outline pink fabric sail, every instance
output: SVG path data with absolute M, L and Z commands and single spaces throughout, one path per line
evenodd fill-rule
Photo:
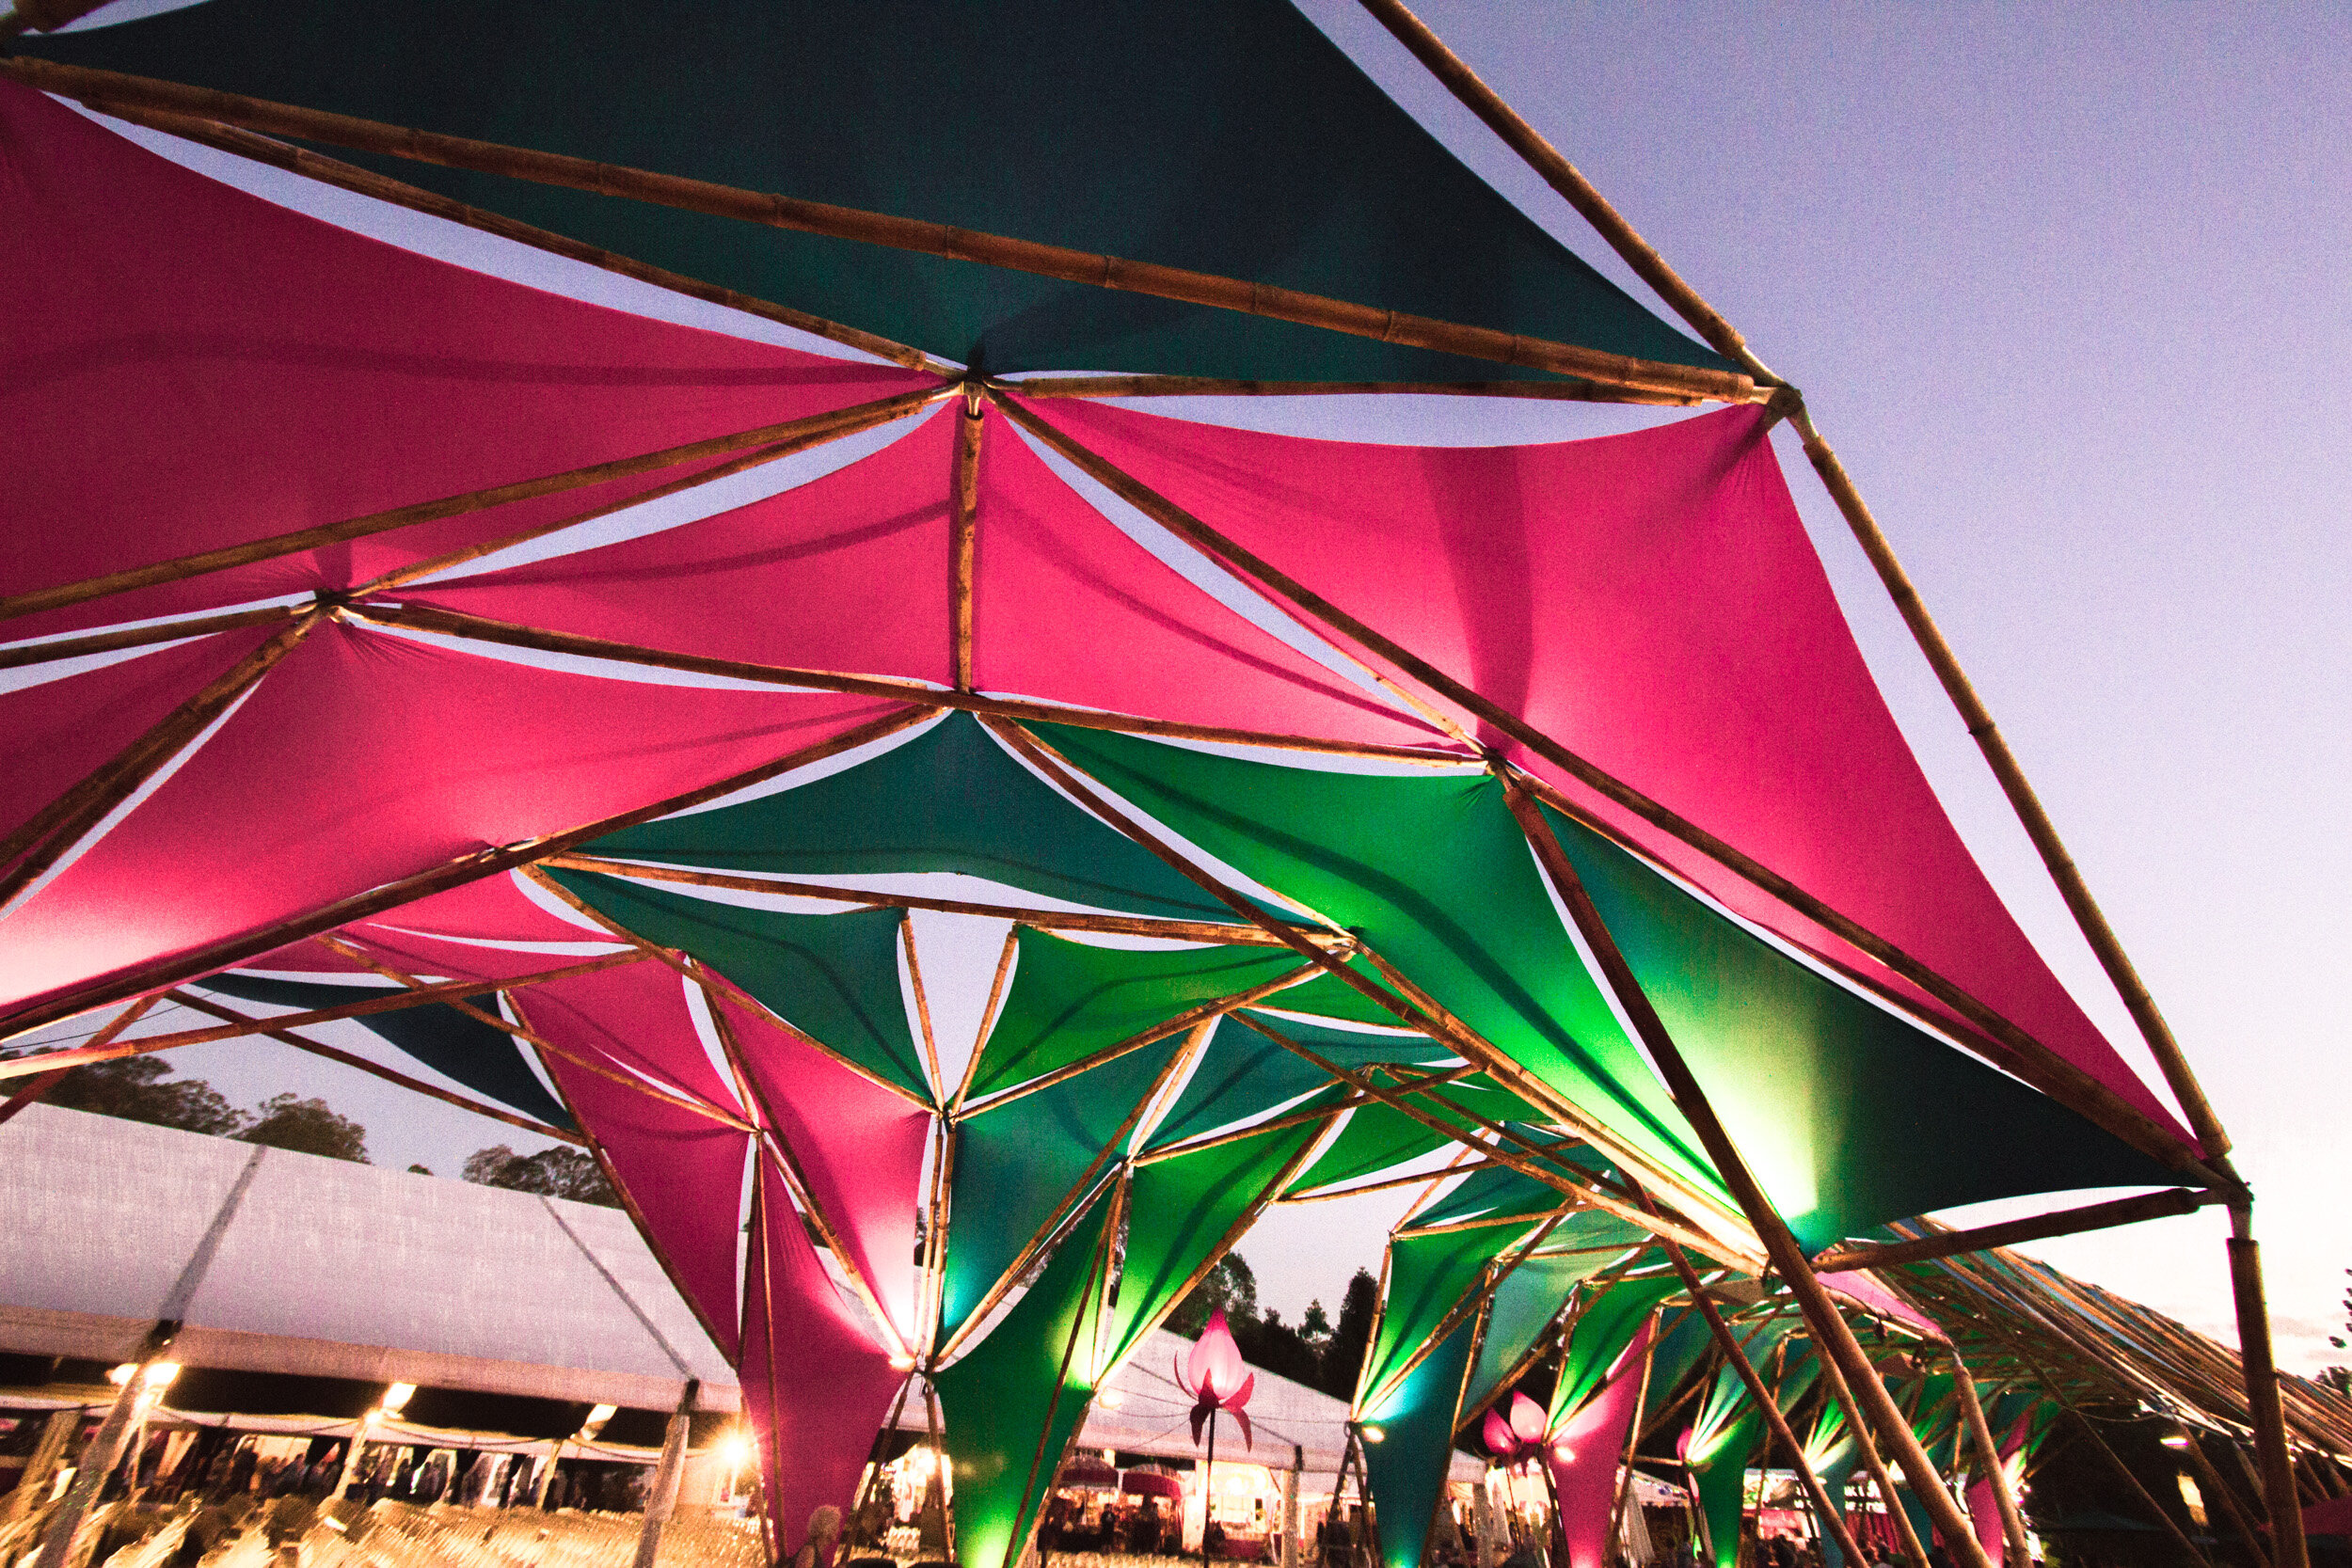
M 1880 1317 L 1906 1324 L 1933 1339 L 1946 1337 L 1943 1327 L 1880 1283 L 1870 1273 L 1859 1269 L 1820 1274 L 1820 1284 Z
M 8 736 L 0 775 L 0 836 L 11 832 L 138 738 L 182 703 L 230 669 L 272 633 L 268 628 L 245 628 L 165 646 L 120 662 L 0 693 L 0 734 Z
M 402 599 L 499 619 L 672 651 L 750 662 L 948 682 L 950 643 L 946 566 L 954 415 L 941 412 L 876 454 L 790 491 L 691 524 L 563 558 L 403 592 Z
M 578 1065 L 561 1053 L 600 1064 L 633 1082 L 640 1071 L 740 1121 L 741 1110 L 716 1078 L 686 1007 L 680 975 L 651 958 L 635 965 L 531 988 L 512 996 L 526 1024 L 559 1048 L 545 1058 L 576 1117 L 605 1156 L 656 1252 L 730 1359 L 740 1346 L 738 1309 L 739 1243 L 750 1135 L 735 1127 Z
M 2186 1141 L 2178 1122 L 2092 1024 L 2026 937 L 1965 848 L 1907 747 L 1853 641 L 1766 439 L 1761 409 L 1738 408 L 1611 438 L 1524 447 L 1425 449 L 1312 440 L 1201 425 L 1072 400 L 1046 416 L 1091 449 L 1394 641 L 1929 964 Z M 1510 752 L 1741 913 L 1924 1001 L 1915 989 L 1763 892 L 1495 736 Z
M 772 1537 L 789 1551 L 801 1544 L 813 1509 L 829 1503 L 848 1514 L 864 1464 L 905 1371 L 891 1367 L 889 1354 L 866 1334 L 854 1306 L 844 1300 L 819 1261 L 782 1182 L 763 1165 L 759 1224 L 755 1229 L 743 1299 L 743 1336 L 738 1363 L 744 1408 L 756 1436 Z
M 1642 1395 L 1642 1369 L 1648 1353 L 1653 1324 L 1646 1321 L 1613 1366 L 1600 1391 L 1580 1408 L 1553 1433 L 1544 1457 L 1552 1477 L 1571 1568 L 1605 1568 L 1618 1490 L 1618 1476 L 1630 1425 L 1637 1416 Z
M 814 1203 L 854 1260 L 905 1343 L 914 1343 L 916 1311 L 915 1222 L 929 1113 L 841 1063 L 764 1012 L 745 1006 L 723 990 L 720 1006 L 738 1041 L 765 1119 L 799 1163 Z
M 1442 734 L 1260 629 L 1195 587 L 1128 537 L 1053 473 L 1009 421 L 991 410 L 981 450 L 974 602 L 975 684 L 982 690 L 1208 725 L 1381 742 L 1443 744 Z
M 538 669 L 328 624 L 318 629 L 256 686 L 247 701 L 167 782 L 47 885 L 0 921 L 0 1009 L 64 991 L 132 965 L 200 949 L 484 849 L 580 827 L 715 782 L 800 750 L 888 710 L 890 705 L 839 695 L 660 688 Z
M 845 362 L 590 306 L 398 249 L 234 190 L 160 157 L 25 87 L 0 82 L 0 274 L 9 277 L 11 336 L 0 356 L 0 422 L 11 432 L 12 546 L 0 568 L 0 597 L 788 420 L 929 385 L 930 378 L 894 367 Z M 8 628 L 18 637 L 368 580 L 387 569 L 645 491 L 680 469 L 463 516 L 28 617 Z

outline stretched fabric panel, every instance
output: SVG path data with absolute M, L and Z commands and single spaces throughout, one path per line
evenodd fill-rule
M 1506 1167 L 1490 1165 L 1465 1178 L 1453 1191 L 1420 1212 L 1415 1223 L 1430 1224 L 1479 1214 L 1504 1212 L 1538 1212 L 1559 1208 L 1566 1199 L 1557 1187 Z M 1591 1211 L 1569 1217 L 1547 1243 L 1548 1248 L 1576 1243 L 1568 1239 L 1579 1236 L 1595 1244 L 1623 1236 L 1629 1246 L 1646 1238 L 1646 1231 L 1597 1211 Z M 1553 1143 L 1550 1151 L 1602 1177 L 1614 1172 L 1582 1145 Z
M 1551 1258 L 1533 1257 L 1521 1261 L 1495 1289 L 1477 1354 L 1465 1387 L 1463 1408 L 1466 1414 L 1484 1408 L 1503 1391 L 1503 1385 L 1561 1313 L 1576 1287 L 1613 1259 L 1607 1253 Z M 1556 1239 L 1567 1227 L 1564 1223 L 1547 1241 Z
M 1184 1088 L 1152 1134 L 1152 1147 L 1161 1147 L 1206 1134 L 1308 1094 L 1330 1081 L 1319 1067 L 1231 1017 L 1218 1022 Z M 1353 1069 L 1387 1062 L 1443 1060 L 1446 1051 L 1422 1037 L 1386 1037 L 1319 1027 L 1294 1020 L 1265 1017 L 1266 1025 L 1337 1065 Z
M 1844 1410 L 1836 1401 L 1825 1398 L 1819 1406 L 1811 1432 L 1804 1440 L 1804 1456 L 1842 1517 L 1845 1513 L 1848 1483 L 1861 1458 L 1859 1446 L 1846 1421 Z M 1833 1534 L 1824 1526 L 1818 1534 L 1824 1568 L 1847 1568 Z
M 1709 1463 L 1730 1441 L 1729 1435 L 1752 1402 L 1744 1382 L 1726 1361 L 1703 1397 L 1683 1443 L 1684 1458 L 1694 1465 Z M 1753 1366 L 1769 1380 L 1772 1354 L 1790 1334 L 1795 1324 L 1785 1319 L 1772 1319 L 1756 1324 L 1735 1323 L 1728 1326 Z
M 743 1333 L 739 1366 L 744 1411 L 758 1444 L 763 1489 L 774 1541 L 800 1544 L 814 1508 L 829 1504 L 848 1514 L 868 1452 L 905 1372 L 891 1368 L 888 1350 L 873 1342 L 823 1269 L 782 1183 L 762 1163 L 758 1224 L 752 1228 L 743 1297 Z
M 647 1239 L 723 1353 L 733 1360 L 739 1350 L 739 1278 L 742 1204 L 751 1138 L 739 1128 L 654 1097 L 550 1053 L 547 1065 L 582 1127 L 597 1147 Z M 687 1009 L 679 976 L 650 962 L 551 983 L 519 994 L 516 1005 L 527 1024 L 567 1053 L 617 1067 L 624 1080 L 643 1071 L 739 1119 L 742 1110 L 718 1082 Z
M 1638 1279 L 1616 1284 L 1601 1291 L 1583 1307 L 1571 1329 L 1549 1415 L 1550 1428 L 1557 1429 L 1589 1400 L 1660 1304 L 1681 1288 L 1677 1277 Z M 1658 1367 L 1653 1376 L 1671 1370 L 1672 1367 Z M 1669 1330 L 1665 1338 L 1673 1340 L 1676 1332 Z M 1660 1385 L 1661 1390 L 1674 1385 L 1670 1382 Z
M 439 580 L 401 594 L 406 602 L 669 651 L 742 661 L 950 682 L 946 561 L 953 414 L 937 412 L 881 451 L 781 494 L 657 533 L 485 575 Z
M 754 1010 L 723 994 L 715 1008 L 732 1033 L 763 1119 L 793 1155 L 814 1204 L 870 1285 L 903 1342 L 914 1344 L 916 1314 L 915 1213 L 922 1199 L 921 1174 L 930 1116 Z
M 1117 1368 L 1181 1300 L 1195 1277 L 1223 1253 L 1230 1232 L 1278 1185 L 1294 1162 L 1322 1133 L 1322 1123 L 1311 1122 L 1137 1167 L 1129 1182 L 1128 1225 L 1116 1298 L 1105 1310 L 1104 1352 L 1099 1377 Z
M 846 771 L 740 803 L 642 825 L 597 840 L 591 848 L 611 856 L 792 877 L 801 874 L 956 872 L 1083 904 L 1144 915 L 1233 923 L 1232 911 L 1137 845 L 1071 804 L 1005 752 L 969 715 L 957 712 L 901 744 Z
M 980 451 L 977 566 L 973 594 L 975 685 L 982 690 L 1202 724 L 1370 741 L 1446 745 L 1444 733 L 1276 638 L 1198 588 L 1123 532 L 1052 472 L 1011 423 L 993 410 L 987 415 Z
M 2090 1022 L 2017 926 L 1954 831 L 1886 707 L 1845 623 L 1763 432 L 1771 416 L 1739 408 L 1619 436 L 1539 446 L 1428 449 L 1311 440 L 1192 424 L 1108 405 L 1053 406 L 1050 421 L 1306 586 L 1585 758 L 1749 855 L 1957 983 L 2187 1141 L 2171 1116 Z M 1514 756 L 1738 911 L 1928 1004 L 1923 993 L 1776 900 L 1534 757 Z
M 185 81 L 368 118 L 1233 277 L 1654 359 L 1715 366 L 1722 360 L 1656 319 L 1509 205 L 1395 105 L 1302 15 L 1278 0 L 1225 0 L 1208 7 L 997 3 L 946 10 L 913 0 L 856 8 L 734 2 L 662 16 L 607 0 L 558 19 L 530 5 L 309 6 L 287 0 L 214 0 L 215 8 L 27 42 L 51 57 Z M 404 179 L 694 277 L 866 326 L 990 372 L 1052 367 L 1299 379 L 1483 379 L 1528 372 L 1141 296 L 414 164 L 373 160 Z M 925 83 L 922 114 L 905 113 L 909 82 Z
M 1375 1102 L 1358 1105 L 1342 1132 L 1293 1186 L 1293 1191 L 1308 1191 L 1392 1168 L 1449 1144 L 1449 1137 L 1391 1105 Z M 1456 1106 L 1498 1122 L 1534 1117 L 1531 1106 L 1481 1076 L 1446 1085 L 1437 1092 L 1445 1096 L 1448 1103 L 1438 1103 L 1426 1095 L 1415 1097 L 1412 1102 L 1429 1116 L 1468 1132 L 1474 1125 Z M 1407 1086 L 1386 1073 L 1376 1073 L 1372 1080 L 1381 1087 L 1400 1090 Z
M 1327 973 L 1279 994 L 1279 1010 L 1287 1013 L 1300 1013 L 1394 1029 L 1406 1027 L 1397 1015 L 1359 992 L 1336 975 Z M 1350 969 L 1377 984 L 1385 985 L 1375 967 L 1364 958 L 1350 960 Z
M 7 596 L 784 421 L 917 388 L 929 379 L 893 367 L 848 363 L 593 307 L 404 251 L 258 199 L 163 159 L 28 88 L 0 83 L 0 151 L 12 174 L 0 201 L 0 269 L 13 279 L 8 373 L 0 377 L 0 414 L 12 433 L 12 499 L 20 519 L 0 585 Z M 541 498 L 23 618 L 8 628 L 19 637 L 366 582 L 387 570 L 634 496 L 691 469 L 673 469 Z
M 1382 1307 L 1370 1355 L 1359 1382 L 1356 1398 L 1359 1415 L 1384 1401 L 1385 1386 L 1474 1289 L 1483 1284 L 1489 1263 L 1527 1234 L 1524 1227 L 1498 1226 L 1427 1236 L 1399 1236 L 1390 1243 Z M 1453 1391 L 1460 1392 L 1458 1377 Z
M 1014 938 L 1018 951 L 1012 980 L 972 1077 L 970 1094 L 975 1101 L 1074 1062 L 1101 1050 L 1144 1035 L 1197 1006 L 1246 990 L 1300 968 L 1301 957 L 1286 948 L 1219 946 L 1154 951 L 1107 947 L 1065 939 L 1030 927 L 1017 927 Z
M 1652 1323 L 1645 1318 L 1635 1338 L 1610 1367 L 1602 1389 L 1553 1433 L 1543 1457 L 1551 1478 L 1570 1568 L 1604 1568 L 1614 1524 L 1621 1469 L 1631 1427 L 1641 1415 L 1645 1365 L 1651 1342 Z
M 1103 1232 L 1113 1209 L 1113 1188 L 1105 1187 L 1063 1241 L 1044 1272 L 984 1340 L 936 1376 L 954 1481 L 957 1556 L 963 1568 L 1012 1568 L 1027 1545 L 1043 1500 L 1093 1394 L 1089 1354 L 1099 1336 L 1109 1253 Z
M 1746 1474 L 1765 1433 L 1762 1415 L 1750 1405 L 1716 1434 L 1708 1458 L 1688 1460 L 1707 1528 L 1708 1556 L 1715 1568 L 1733 1568 L 1738 1560 Z
M 444 1004 L 426 1005 L 362 1017 L 358 1022 L 405 1053 L 493 1101 L 555 1127 L 571 1129 L 572 1118 L 530 1069 L 515 1037 Z M 383 993 L 384 988 L 302 983 L 224 972 L 206 977 L 199 990 L 302 1010 L 328 1008 Z M 496 1017 L 498 998 L 487 992 L 465 999 Z
M 939 1332 L 950 1336 L 973 1314 L 1038 1231 L 1065 1201 L 1082 1196 L 1074 1190 L 1159 1081 L 1182 1042 L 1156 1043 L 1057 1085 L 963 1118 L 957 1124 Z
M 0 1010 L 65 991 L 112 972 L 249 933 L 486 848 L 566 831 L 769 762 L 892 711 L 892 705 L 844 696 L 661 687 L 656 701 L 644 686 L 506 662 L 328 623 L 312 631 L 172 776 L 45 888 L 0 920 Z
M 1667 1169 L 1707 1189 L 1721 1189 L 1678 1112 L 1580 961 L 1496 779 L 1485 773 L 1407 778 L 1320 772 L 1203 753 L 1122 736 L 1049 727 L 1051 744 L 1076 765 L 1209 853 L 1365 937 L 1369 944 L 1493 1045 Z
M 895 908 L 853 910 L 834 914 L 799 914 L 721 903 L 616 877 L 553 869 L 548 875 L 622 926 L 657 944 L 678 949 L 707 964 L 829 1049 L 927 1101 L 931 1094 L 900 990 L 898 956 L 905 913 Z
M 460 884 L 346 927 L 338 935 L 371 951 L 382 961 L 418 975 L 509 977 L 622 950 L 628 944 L 563 907 L 516 871 Z M 325 949 L 306 941 L 261 957 L 250 967 L 268 970 L 302 967 L 289 958 L 295 954 L 325 955 Z
M 1466 1321 L 1375 1407 L 1364 1410 L 1359 1418 L 1365 1424 L 1364 1468 L 1378 1516 L 1379 1557 L 1384 1568 L 1413 1568 L 1426 1560 L 1426 1548 L 1445 1486 L 1474 1323 Z M 1370 1440 L 1375 1427 L 1381 1440 Z
M 7 737 L 0 776 L 0 834 L 6 836 L 127 748 L 183 702 L 227 673 L 272 634 L 270 628 L 247 628 L 167 645 L 112 664 L 0 693 L 0 734 Z M 13 634 L 15 628 L 0 623 L 0 635 Z
M 2164 1184 L 2168 1169 L 2052 1101 L 1772 947 L 1588 830 L 1545 808 L 1546 818 L 1649 999 L 1767 1193 L 1803 1244 L 1815 1250 L 1894 1219 L 1995 1197 L 2090 1187 Z

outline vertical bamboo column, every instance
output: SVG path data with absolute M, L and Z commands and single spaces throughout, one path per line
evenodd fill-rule
M 2251 1204 L 2231 1207 L 2233 1233 L 2227 1243 L 2240 1338 L 2240 1355 L 2266 1509 L 2272 1528 L 2275 1568 L 2310 1568 L 2291 1454 L 2287 1447 L 2277 1371 L 2273 1359 L 2258 1243 L 2251 1234 Z
M 967 389 L 958 422 L 951 475 L 951 530 L 949 572 L 952 684 L 960 692 L 973 689 L 974 591 L 977 549 L 977 467 L 984 425 L 979 391 L 976 388 Z
M 2024 1520 L 2010 1486 L 1994 1434 L 1991 1432 L 1972 1376 L 1956 1346 L 1950 1347 L 1956 1389 L 1970 1435 L 1984 1462 L 1989 1485 L 1993 1488 L 2001 1516 L 2009 1568 L 2030 1568 L 2031 1560 Z
M 121 1459 L 132 1418 L 147 1387 L 149 1371 L 162 1357 L 179 1331 L 178 1322 L 160 1321 L 151 1329 L 119 1397 L 80 1456 L 71 1485 L 45 1534 L 36 1568 L 65 1568 L 74 1537 L 97 1495 Z
M 1516 777 L 1505 776 L 1507 800 L 1624 1014 L 1631 1022 L 1679 1110 L 1692 1128 L 1802 1309 L 1824 1359 L 1835 1361 L 1871 1420 L 1892 1447 L 1900 1468 L 1961 1568 L 1994 1568 L 1961 1510 L 1791 1234 L 1747 1165 L 1629 965 L 1533 798 Z
M 2197 1473 L 2201 1486 L 2214 1493 L 2214 1501 L 2227 1514 L 2249 1550 L 2250 1560 L 2260 1568 L 2270 1560 L 2253 1526 L 2240 1507 L 2233 1492 L 2221 1478 L 2201 1448 L 2195 1435 L 2185 1423 L 2174 1421 L 2174 1432 L 2181 1441 L 2181 1451 Z
M 699 1380 L 688 1378 L 678 1404 L 669 1421 L 662 1451 L 645 1500 L 643 1523 L 635 1550 L 634 1568 L 653 1568 L 663 1529 L 675 1510 L 680 1485 L 692 1412 L 699 1393 Z

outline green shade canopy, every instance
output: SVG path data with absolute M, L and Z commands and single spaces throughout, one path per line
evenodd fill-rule
M 1309 1191 L 1393 1168 L 1447 1145 L 1449 1137 L 1391 1105 L 1370 1102 L 1359 1105 L 1341 1132 L 1294 1185 L 1294 1191 Z M 1411 1102 L 1423 1113 L 1468 1132 L 1474 1126 L 1455 1106 L 1498 1122 L 1531 1117 L 1536 1114 L 1523 1101 L 1479 1076 L 1447 1084 L 1431 1093 L 1445 1095 L 1445 1103 L 1437 1102 L 1426 1093 L 1414 1096 Z M 1375 1073 L 1372 1080 L 1380 1087 L 1403 1091 L 1406 1086 L 1385 1073 Z
M 682 951 L 707 965 L 818 1043 L 928 1101 L 931 1097 L 901 991 L 899 958 L 905 914 L 897 909 L 869 909 L 825 915 L 797 914 L 715 902 L 621 878 L 557 869 L 548 874 L 603 914 L 655 943 Z
M 1593 1396 L 1650 1313 L 1681 1288 L 1679 1278 L 1665 1276 L 1625 1281 L 1598 1292 L 1581 1310 L 1571 1329 L 1549 1414 L 1548 1430 L 1558 1428 Z M 1661 1383 L 1653 1361 L 1653 1389 L 1663 1389 L 1672 1384 Z
M 809 0 L 725 0 L 677 9 L 598 0 L 554 9 L 518 0 L 211 0 L 210 4 L 86 33 L 24 40 L 48 58 L 171 79 L 373 119 L 1196 270 L 1676 364 L 1723 367 L 1720 357 L 1661 322 L 1473 176 L 1283 0 L 1168 6 L 1135 0 L 1009 0 L 944 7 L 909 0 L 844 7 Z M 991 372 L 1058 367 L 1285 379 L 1429 380 L 1523 377 L 1524 370 L 1029 275 L 401 160 L 345 153 L 405 181 L 683 274 L 853 325 Z
M 1080 1182 L 1102 1180 L 1101 1158 L 1159 1080 L 1180 1045 L 1162 1041 L 1064 1081 L 968 1117 L 957 1125 L 945 1261 L 940 1332 L 952 1335 L 984 1300 L 1041 1227 L 1080 1196 Z
M 1474 1323 L 1466 1320 L 1373 1409 L 1363 1412 L 1365 1470 L 1378 1515 L 1379 1556 L 1384 1568 L 1411 1568 L 1422 1561 L 1427 1540 L 1445 1484 Z
M 1237 1123 L 1308 1094 L 1331 1081 L 1319 1067 L 1234 1018 L 1221 1019 L 1184 1087 L 1152 1135 L 1153 1147 L 1173 1144 Z M 1265 1025 L 1336 1065 L 1353 1069 L 1386 1062 L 1418 1063 L 1448 1059 L 1446 1050 L 1422 1036 L 1385 1036 L 1320 1027 L 1291 1019 L 1264 1017 Z
M 1300 968 L 1303 960 L 1288 948 L 1217 946 L 1167 950 L 1136 950 L 1077 942 L 1022 927 L 1014 934 L 1017 952 L 1013 976 L 971 1081 L 970 1095 L 975 1101 L 1061 1068 L 1110 1046 L 1149 1035 L 1169 1020 L 1200 1005 L 1250 990 Z
M 1465 1414 L 1481 1410 L 1504 1390 L 1502 1386 L 1562 1312 L 1575 1288 L 1614 1259 L 1607 1253 L 1581 1253 L 1558 1257 L 1532 1257 L 1520 1262 L 1497 1287 L 1491 1298 L 1486 1325 L 1465 1390 L 1463 1407 Z M 1565 1223 L 1547 1239 L 1547 1245 L 1569 1227 Z
M 1369 1355 L 1358 1384 L 1355 1402 L 1360 1417 L 1384 1404 L 1387 1386 L 1484 1279 L 1490 1262 L 1527 1234 L 1529 1227 L 1503 1225 L 1432 1235 L 1394 1237 L 1390 1243 L 1381 1311 Z
M 1097 1336 L 1110 1251 L 1103 1233 L 1113 1209 L 1112 1191 L 1105 1188 L 1071 1230 L 1038 1280 L 978 1346 L 936 1375 L 954 1480 L 957 1559 L 963 1568 L 1012 1568 L 1035 1526 L 1040 1507 L 1091 1398 L 1089 1353 Z

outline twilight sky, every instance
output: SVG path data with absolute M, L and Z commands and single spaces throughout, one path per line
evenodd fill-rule
M 2308 8 L 1589 8 L 1420 0 L 1429 24 L 1577 164 L 1775 370 L 1800 385 L 1953 642 L 2197 1067 L 2256 1188 L 2282 1365 L 2324 1366 L 2352 1252 L 2343 1122 L 2352 1095 L 2337 988 L 2352 936 L 2340 891 L 2352 878 L 2344 818 L 2352 809 L 2352 421 L 2327 365 L 2352 357 L 2352 215 L 2340 140 L 2352 117 L 2352 13 Z M 1974 751 L 1800 453 L 1781 436 L 1782 461 L 1881 684 L 1967 838 L 2054 963 L 2137 1062 L 2145 1056 Z M 182 1053 L 178 1061 L 247 1103 L 289 1084 L 324 1094 L 368 1122 L 377 1163 L 451 1170 L 476 1146 L 523 1137 L 326 1064 L 246 1044 Z M 1596 264 L 1644 293 L 1587 229 L 1348 0 L 1307 0 L 1303 8 L 1455 152 Z M 1568 438 L 1654 417 L 1565 406 L 1322 400 L 1183 411 L 1305 433 L 1447 442 Z M 2218 1214 L 2030 1247 L 2031 1252 L 2232 1339 Z M 1371 1265 L 1400 1203 L 1379 1197 L 1277 1212 L 1242 1248 L 1286 1316 Z M 441 232 L 436 253 L 615 304 L 612 280 Z M 423 245 L 432 226 L 405 214 L 373 231 Z

